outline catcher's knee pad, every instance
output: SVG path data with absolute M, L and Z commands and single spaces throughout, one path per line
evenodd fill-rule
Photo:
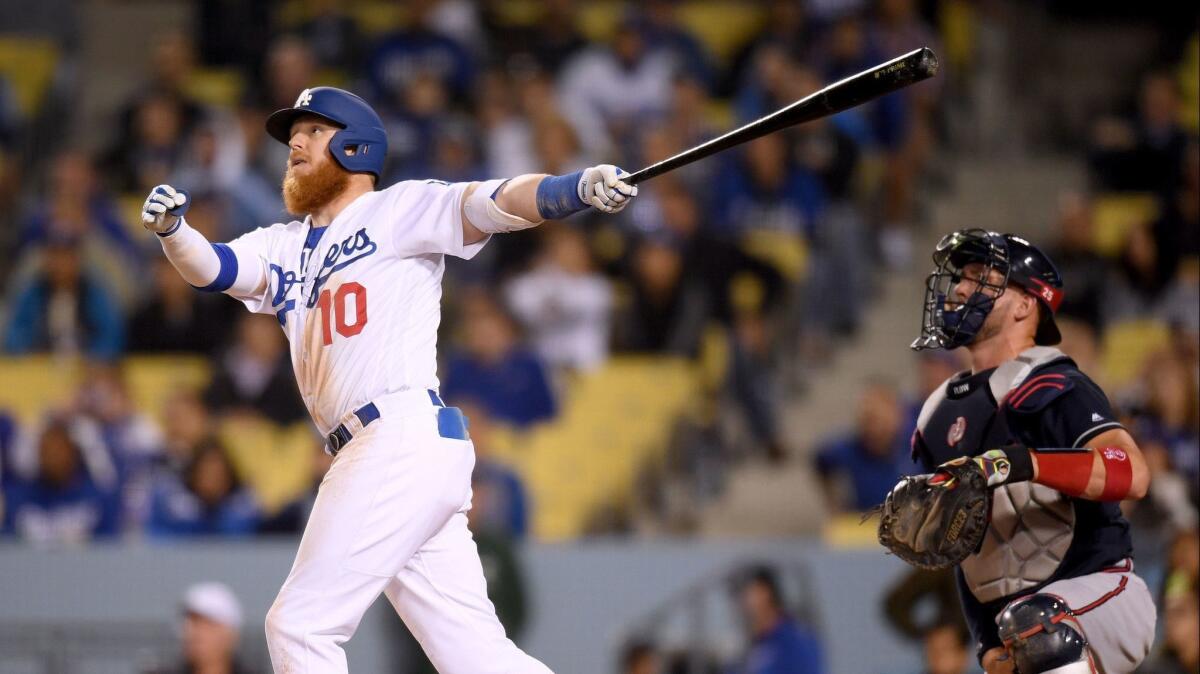
M 1093 672 L 1087 642 L 1069 607 L 1061 598 L 1046 594 L 1035 594 L 1012 601 L 997 618 L 999 635 L 1014 659 L 1017 674 L 1089 674 Z

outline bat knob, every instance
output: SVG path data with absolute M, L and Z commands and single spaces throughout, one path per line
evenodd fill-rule
M 931 77 L 937 73 L 939 66 L 938 58 L 932 50 L 927 47 L 923 47 L 920 51 L 916 69 L 922 78 L 926 78 Z

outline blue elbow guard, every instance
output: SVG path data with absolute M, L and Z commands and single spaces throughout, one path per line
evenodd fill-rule
M 578 197 L 578 184 L 582 177 L 582 171 L 574 173 L 560 176 L 551 176 L 544 179 L 539 183 L 536 194 L 536 199 L 539 215 L 545 220 L 560 219 L 588 208 L 587 204 Z

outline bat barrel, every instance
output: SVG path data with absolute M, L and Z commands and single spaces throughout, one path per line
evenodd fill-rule
M 732 147 L 794 125 L 832 115 L 932 77 L 938 70 L 938 57 L 927 47 L 922 47 L 892 60 L 839 81 L 763 117 L 692 148 L 639 170 L 624 178 L 627 183 L 636 184 Z

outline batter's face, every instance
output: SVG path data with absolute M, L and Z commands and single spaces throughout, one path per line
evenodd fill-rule
M 317 117 L 307 115 L 299 118 L 291 127 L 289 146 L 291 150 L 282 185 L 282 192 L 287 212 L 299 215 L 312 213 L 327 204 L 343 192 L 349 183 L 350 174 L 334 161 L 329 152 L 329 141 L 339 128 Z

